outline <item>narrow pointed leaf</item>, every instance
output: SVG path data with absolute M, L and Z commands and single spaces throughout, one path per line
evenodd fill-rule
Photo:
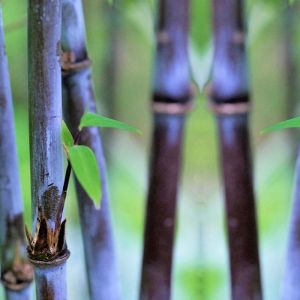
M 62 120 L 61 131 L 61 136 L 62 142 L 65 148 L 66 148 L 70 147 L 74 145 L 74 140 L 71 133 L 68 128 L 65 122 L 63 121 Z
M 93 201 L 96 207 L 100 207 L 101 193 L 101 185 L 99 173 L 98 164 L 95 156 L 93 152 L 89 147 L 81 145 L 77 145 L 70 147 L 68 152 L 71 165 L 75 175 L 82 187 L 89 196 Z
M 132 126 L 122 122 L 109 118 L 105 117 L 92 113 L 87 112 L 83 115 L 80 122 L 79 129 L 81 129 L 84 127 L 101 127 L 121 129 L 136 132 L 141 134 L 140 130 Z
M 278 130 L 291 128 L 295 128 L 300 127 L 300 117 L 296 117 L 296 118 L 289 119 L 275 124 L 261 131 L 261 133 L 264 133 Z

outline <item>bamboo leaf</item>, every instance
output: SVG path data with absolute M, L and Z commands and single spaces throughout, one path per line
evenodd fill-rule
M 261 131 L 261 134 L 268 132 L 284 129 L 292 128 L 296 128 L 300 127 L 300 117 L 296 117 L 296 118 L 289 119 L 275 124 Z
M 61 129 L 61 137 L 62 143 L 66 149 L 67 148 L 70 147 L 74 145 L 74 140 L 71 133 L 68 128 L 65 122 L 63 121 L 62 120 Z
M 79 128 L 80 130 L 84 127 L 101 127 L 121 129 L 136 132 L 140 134 L 141 134 L 140 130 L 134 127 L 123 122 L 118 121 L 110 118 L 105 117 L 92 113 L 88 112 L 83 115 L 80 122 Z
M 75 145 L 69 148 L 69 157 L 71 165 L 76 177 L 84 190 L 93 201 L 96 207 L 100 207 L 101 193 L 101 183 L 100 179 L 98 166 L 96 158 L 94 153 L 89 147 L 81 145 Z

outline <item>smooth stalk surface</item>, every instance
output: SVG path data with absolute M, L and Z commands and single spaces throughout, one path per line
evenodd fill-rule
M 153 88 L 153 115 L 154 127 L 152 141 L 148 195 L 147 199 L 143 257 L 140 299 L 147 299 L 166 300 L 171 298 L 171 288 L 176 212 L 177 195 L 181 164 L 182 143 L 185 120 L 185 115 L 190 99 L 190 88 L 189 69 L 187 52 L 189 0 L 160 0 L 158 3 L 157 38 Z
M 119 279 L 117 273 L 115 253 L 113 238 L 113 233 L 110 213 L 108 187 L 105 160 L 99 130 L 96 128 L 85 128 L 80 135 L 79 144 L 83 144 L 92 148 L 96 156 L 101 176 L 102 192 L 101 209 L 97 209 L 92 201 L 82 188 L 80 184 L 76 181 L 76 188 L 84 246 L 86 267 L 87 272 L 90 297 L 95 300 L 108 299 L 114 300 L 119 298 Z M 73 135 L 77 134 L 80 119 L 85 111 L 96 112 L 96 108 L 95 97 L 92 85 L 90 65 L 86 48 L 85 28 L 83 10 L 81 0 L 63 0 L 63 26 L 62 37 L 63 59 L 63 86 L 64 114 L 68 125 Z
M 61 213 L 60 198 L 63 185 L 63 172 L 62 149 L 60 135 L 62 116 L 62 100 L 60 54 L 61 22 L 61 0 L 30 0 L 28 12 L 29 74 L 29 107 L 30 129 L 30 147 L 31 169 L 33 229 L 33 234 L 27 233 L 29 242 L 28 251 L 29 257 L 35 268 L 37 299 L 66 300 L 66 260 L 69 254 L 65 240 L 65 222 L 58 218 Z
M 1 279 L 4 286 L 7 300 L 15 300 L 19 299 L 30 300 L 30 284 L 33 279 L 33 270 L 27 259 L 24 230 L 23 213 L 23 208 L 17 156 L 12 97 L 10 83 L 8 64 L 5 49 L 2 14 L 2 8 L 0 3 L 0 124 L 1 122 L 0 131 L 0 243 L 1 265 Z
M 252 165 L 248 127 L 249 95 L 247 73 L 247 61 L 245 43 L 245 34 L 243 10 L 243 0 L 213 0 L 214 37 L 214 49 L 215 47 L 212 83 L 212 107 L 216 115 L 218 124 L 220 153 L 223 176 L 228 240 L 230 263 L 231 285 L 231 298 L 235 300 L 246 299 L 262 299 L 258 245 L 254 192 L 252 176 Z

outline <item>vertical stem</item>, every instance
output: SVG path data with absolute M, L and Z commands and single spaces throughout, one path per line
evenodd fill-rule
M 29 20 L 28 29 L 29 51 L 29 103 L 30 137 L 31 178 L 32 188 L 33 236 L 27 232 L 29 242 L 28 251 L 29 257 L 35 268 L 35 276 L 37 288 L 37 299 L 50 299 L 61 300 L 66 299 L 66 278 L 65 274 L 66 260 L 69 254 L 65 240 L 65 222 L 61 222 L 57 217 L 60 213 L 60 198 L 63 182 L 63 175 L 62 150 L 60 136 L 60 132 L 62 116 L 62 100 L 60 58 L 61 14 L 61 0 L 29 0 Z
M 87 128 L 81 133 L 79 143 L 86 145 L 92 148 L 96 156 L 99 168 L 102 187 L 102 194 L 101 209 L 97 209 L 91 200 L 82 188 L 80 184 L 76 181 L 76 187 L 84 246 L 86 267 L 87 271 L 90 297 L 94 300 L 109 299 L 114 300 L 119 298 L 119 282 L 117 273 L 113 234 L 110 212 L 109 201 L 108 187 L 105 161 L 100 134 L 98 128 Z M 62 67 L 64 72 L 63 80 L 64 98 L 64 114 L 68 125 L 73 135 L 76 135 L 81 117 L 85 111 L 96 112 L 96 108 L 95 97 L 92 85 L 91 76 L 91 72 L 86 47 L 85 29 L 84 18 L 81 0 L 63 0 L 63 18 L 62 47 L 64 52 L 63 57 L 63 63 Z
M 25 300 L 30 298 L 30 284 L 33 279 L 33 270 L 27 259 L 24 231 L 23 210 L 17 156 L 12 97 L 10 83 L 8 64 L 5 49 L 2 14 L 2 7 L 0 3 L 0 124 L 1 122 L 0 131 L 0 242 L 1 264 L 1 280 L 5 287 L 6 299 L 10 300 L 21 299 Z
M 252 165 L 249 141 L 248 120 L 249 96 L 247 74 L 247 62 L 245 44 L 245 35 L 243 15 L 243 0 L 213 0 L 214 24 L 214 42 L 215 50 L 212 85 L 212 102 L 211 106 L 216 114 L 219 132 L 221 164 L 223 169 L 223 174 L 229 250 L 231 281 L 231 298 L 235 300 L 242 299 L 262 299 L 261 285 L 259 264 L 258 243 L 256 224 L 255 201 L 252 176 Z
M 187 51 L 189 0 L 184 0 L 159 0 L 157 35 L 157 46 L 154 75 L 153 97 L 154 131 L 152 141 L 152 146 L 145 229 L 145 234 L 140 299 L 149 299 L 166 300 L 171 298 L 171 285 L 175 221 L 178 183 L 180 171 L 183 133 L 185 121 L 185 114 L 190 107 L 190 88 Z
M 300 242 L 299 237 L 300 215 L 300 147 L 298 151 L 297 161 L 295 169 L 294 189 L 293 198 L 293 208 L 291 214 L 287 252 L 286 262 L 281 293 L 282 299 L 296 299 L 300 298 L 300 290 L 298 284 L 300 273 Z
M 298 79 L 297 56 L 297 52 L 295 48 L 296 38 L 296 23 L 298 11 L 297 4 L 291 5 L 289 0 L 283 0 L 283 41 L 282 45 L 283 47 L 283 51 L 285 74 L 285 78 L 286 104 L 287 110 L 286 112 L 287 118 L 291 118 L 297 116 L 299 112 L 299 98 Z M 294 161 L 297 155 L 297 145 L 299 138 L 299 132 L 291 129 L 288 133 L 290 137 L 290 143 L 291 143 L 293 152 L 292 159 Z

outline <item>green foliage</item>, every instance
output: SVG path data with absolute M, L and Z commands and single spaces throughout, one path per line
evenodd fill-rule
M 83 115 L 80 122 L 79 128 L 80 130 L 85 127 L 98 127 L 115 128 L 120 129 L 141 133 L 138 129 L 125 123 L 112 119 L 88 112 Z
M 260 133 L 263 133 L 280 130 L 282 129 L 295 128 L 300 127 L 300 117 L 296 117 L 296 118 L 289 119 L 275 124 L 261 131 L 263 132 Z
M 89 147 L 81 145 L 75 145 L 68 148 L 68 155 L 71 165 L 76 177 L 85 191 L 93 201 L 96 207 L 100 207 L 101 193 L 101 185 L 99 171 L 96 157 L 92 150 Z
M 62 122 L 61 131 L 61 135 L 62 143 L 66 149 L 67 148 L 70 147 L 74 145 L 74 140 L 71 133 L 68 128 L 65 122 L 63 120 Z

